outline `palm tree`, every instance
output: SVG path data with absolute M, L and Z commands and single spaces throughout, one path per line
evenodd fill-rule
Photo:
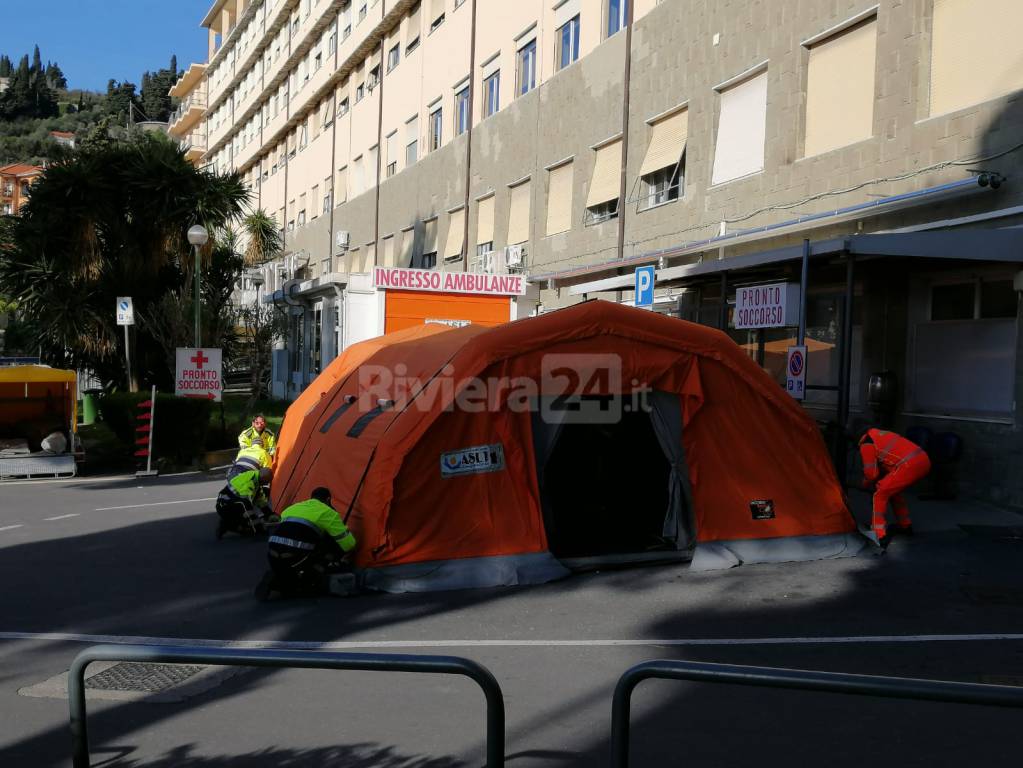
M 242 219 L 242 228 L 248 243 L 244 256 L 246 266 L 254 266 L 263 264 L 276 258 L 283 251 L 283 237 L 274 218 L 261 209 L 257 209 Z
M 185 234 L 190 224 L 201 223 L 212 232 L 222 231 L 241 218 L 249 195 L 238 174 L 221 175 L 193 167 L 180 148 L 161 135 L 144 133 L 120 142 L 100 141 L 49 167 L 33 188 L 22 216 L 14 221 L 0 266 L 0 293 L 18 302 L 22 319 L 33 326 L 46 359 L 56 364 L 91 368 L 104 380 L 125 381 L 119 330 L 115 324 L 114 305 L 117 296 L 132 296 L 138 314 L 143 315 L 166 295 L 184 287 L 194 266 Z M 172 374 L 152 337 L 141 326 L 136 328 L 139 369 L 159 385 L 166 385 Z

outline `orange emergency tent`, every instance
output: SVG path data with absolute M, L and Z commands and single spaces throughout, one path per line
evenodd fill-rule
M 852 555 L 862 546 L 816 424 L 727 336 L 716 330 L 613 303 L 596 301 L 491 328 L 412 329 L 354 346 L 313 384 L 316 394 L 289 407 L 281 435 L 272 491 L 277 510 L 307 497 L 315 487 L 325 485 L 358 538 L 357 562 L 367 586 L 393 592 L 541 582 L 564 575 L 574 563 L 693 557 L 693 567 L 723 567 L 746 561 L 775 561 Z

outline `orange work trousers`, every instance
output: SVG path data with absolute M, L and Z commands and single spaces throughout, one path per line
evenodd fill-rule
M 883 476 L 876 484 L 873 499 L 873 512 L 872 527 L 879 540 L 887 534 L 886 511 L 890 501 L 896 516 L 898 527 L 906 527 L 912 524 L 908 506 L 902 492 L 930 473 L 931 463 L 926 453 L 921 452 L 899 465 L 891 472 Z

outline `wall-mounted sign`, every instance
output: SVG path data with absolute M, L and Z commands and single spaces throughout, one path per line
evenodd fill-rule
M 786 383 L 786 391 L 794 398 L 802 401 L 805 397 L 806 368 L 807 358 L 807 346 L 789 346 L 787 352 Z
M 799 283 L 776 283 L 774 284 L 741 287 L 736 289 L 736 302 L 733 317 L 733 328 L 738 329 L 752 329 L 794 326 L 798 325 L 798 316 L 800 296 Z
M 524 295 L 526 291 L 526 278 L 521 275 L 498 275 L 477 273 L 406 268 L 378 267 L 374 267 L 373 286 L 379 289 L 393 289 L 453 293 L 496 295 Z

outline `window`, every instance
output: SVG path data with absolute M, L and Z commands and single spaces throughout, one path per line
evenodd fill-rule
M 310 199 L 310 209 L 313 213 L 313 220 L 317 217 L 320 211 L 319 210 L 318 202 L 319 198 L 319 185 L 315 185 L 312 189 Z
M 455 131 L 456 135 L 460 135 L 468 130 L 469 124 L 469 87 L 467 86 L 455 94 Z
M 442 109 L 439 107 L 430 114 L 428 151 L 434 151 L 440 148 L 442 141 Z
M 363 83 L 359 83 L 356 88 L 355 101 L 356 103 L 360 102 L 363 98 L 365 93 L 365 88 Z
M 548 174 L 548 207 L 547 212 L 546 235 L 549 236 L 570 230 L 572 225 L 573 163 L 567 162 L 550 170 Z
M 307 146 L 308 142 L 308 127 L 306 123 L 303 123 L 300 127 L 299 150 L 303 149 Z
M 641 188 L 640 211 L 679 199 L 684 181 L 684 162 L 688 128 L 688 109 L 683 109 L 653 122 L 651 126 L 650 142 L 640 170 Z
M 329 213 L 332 207 L 333 190 L 331 188 L 331 177 L 324 178 L 323 186 L 325 191 L 324 193 L 322 211 L 325 214 Z
M 406 167 L 413 165 L 418 160 L 418 115 L 406 123 L 406 151 L 405 155 Z
M 556 31 L 556 69 L 561 70 L 577 60 L 579 56 L 579 42 L 580 16 L 576 15 Z
M 337 32 L 333 30 L 330 34 L 328 41 L 328 55 L 332 55 L 336 52 L 337 48 Z
M 378 84 L 380 77 L 380 65 L 378 64 L 371 68 L 368 77 L 368 86 L 371 91 Z
M 944 415 L 1010 416 L 1013 412 L 1016 359 L 1016 317 L 1018 300 L 1009 277 L 986 277 L 950 282 L 943 276 L 929 286 L 911 287 L 910 312 L 916 321 L 910 324 L 907 400 L 913 410 Z
M 478 202 L 477 221 L 477 253 L 493 251 L 495 196 L 492 195 Z
M 390 177 L 396 174 L 397 168 L 398 147 L 397 134 L 397 130 L 386 136 L 386 157 L 387 161 L 386 172 L 386 177 Z
M 400 45 L 397 44 L 391 48 L 388 54 L 388 58 L 387 71 L 389 72 L 395 68 L 398 65 L 400 57 Z
M 622 153 L 622 143 L 620 139 L 596 149 L 594 168 L 586 203 L 587 213 L 586 222 L 591 224 L 605 221 L 617 217 L 619 208 Z
M 448 234 L 444 254 L 445 261 L 453 261 L 461 258 L 464 241 L 465 213 L 465 208 L 461 208 L 451 212 L 449 218 L 449 223 Z
M 628 6 L 629 0 L 607 0 L 607 15 L 606 36 L 611 37 L 626 26 L 628 15 Z
M 339 205 L 347 201 L 348 197 L 347 166 L 342 166 L 338 171 L 338 176 L 336 189 L 337 191 L 337 204 Z
M 313 61 L 313 72 L 319 72 L 321 67 L 323 66 L 323 53 L 318 53 Z
M 679 199 L 683 184 L 684 154 L 681 162 L 674 166 L 661 169 L 646 176 L 642 177 L 643 190 L 640 205 L 641 210 L 655 207 Z
M 346 96 L 345 98 L 341 99 L 338 106 L 337 116 L 340 118 L 347 114 L 349 110 L 349 100 Z
M 877 30 L 876 17 L 872 17 L 809 47 L 804 156 L 816 155 L 869 138 L 873 133 L 875 67 Z
M 419 47 L 420 41 L 420 37 L 417 35 L 407 44 L 405 53 L 406 57 Z
M 322 115 L 323 128 L 325 129 L 333 124 L 334 120 L 334 111 L 332 107 L 332 99 L 328 98 L 323 102 L 321 115 Z
M 930 320 L 934 322 L 959 320 L 1015 318 L 1017 314 L 1017 296 L 1010 279 L 985 279 L 943 284 L 936 284 L 931 287 L 930 304 Z
M 509 245 L 523 243 L 529 240 L 530 236 L 531 192 L 531 182 L 527 180 L 511 188 L 511 193 L 507 241 Z
M 424 236 L 423 249 L 420 266 L 426 269 L 431 269 L 435 267 L 437 262 L 438 238 L 438 220 L 435 218 L 428 221 L 424 222 Z
M 445 0 L 431 0 L 431 33 L 441 26 L 445 19 Z
M 930 76 L 930 115 L 937 115 L 955 111 L 1023 88 L 1023 68 L 1020 64 L 1019 49 L 1019 31 L 1023 26 L 1023 4 L 1015 0 L 987 0 L 982 4 L 969 0 L 934 0 Z
M 738 83 L 719 90 L 720 113 L 711 184 L 718 184 L 758 172 L 763 171 L 766 127 L 767 74 L 766 69 Z
M 483 86 L 485 99 L 484 108 L 484 117 L 488 117 L 499 111 L 500 105 L 500 72 L 498 71 L 484 79 Z
M 367 16 L 367 4 L 363 3 L 359 9 L 358 16 L 358 22 L 356 23 L 361 23 Z
M 517 51 L 516 93 L 521 96 L 527 93 L 535 87 L 536 69 L 536 43 L 535 38 Z

